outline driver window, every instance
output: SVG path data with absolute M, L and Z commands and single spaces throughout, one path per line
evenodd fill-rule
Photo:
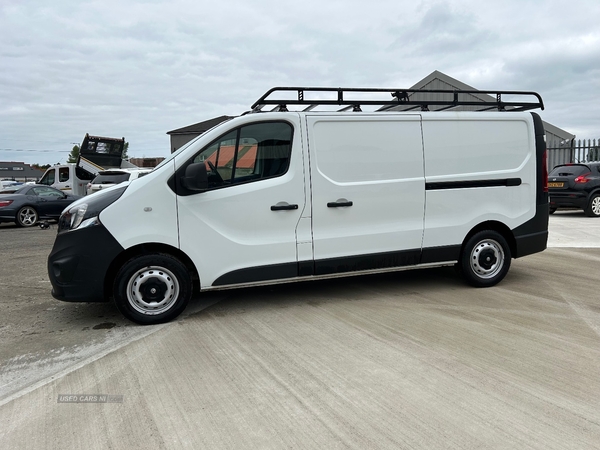
M 218 139 L 204 149 L 194 158 L 193 162 L 204 162 L 207 170 L 209 189 L 259 180 L 283 175 L 289 167 L 293 129 L 291 125 L 285 122 L 264 122 L 241 127 L 232 131 Z
M 53 169 L 45 174 L 40 181 L 39 184 L 51 185 L 54 184 L 55 178 L 55 170 Z

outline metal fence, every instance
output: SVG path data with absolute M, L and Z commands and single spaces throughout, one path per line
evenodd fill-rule
M 600 161 L 600 139 L 577 140 L 573 139 L 558 147 L 552 147 L 548 148 L 548 169 L 550 170 L 559 164 L 574 163 L 580 163 L 596 161 Z

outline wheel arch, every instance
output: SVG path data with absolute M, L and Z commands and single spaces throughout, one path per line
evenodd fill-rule
M 497 232 L 501 234 L 507 242 L 511 253 L 511 258 L 514 258 L 517 249 L 516 240 L 512 231 L 504 224 L 500 222 L 496 221 L 485 221 L 472 228 L 469 232 L 465 237 L 461 245 L 461 250 L 460 254 L 462 255 L 464 250 L 465 245 L 470 238 L 477 233 L 484 230 L 492 230 Z
M 589 203 L 594 196 L 600 194 L 600 186 L 599 186 L 590 191 L 590 192 L 587 197 L 587 203 Z
M 197 294 L 200 290 L 200 286 L 199 275 L 193 262 L 184 252 L 177 248 L 172 246 L 160 243 L 144 243 L 129 248 L 120 253 L 111 263 L 104 278 L 104 290 L 106 299 L 109 300 L 113 294 L 113 286 L 117 274 L 119 270 L 127 261 L 136 256 L 141 256 L 155 253 L 166 254 L 176 258 L 187 268 L 191 275 L 193 286 L 193 294 Z

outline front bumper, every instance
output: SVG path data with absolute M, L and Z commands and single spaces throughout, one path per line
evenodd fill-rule
M 112 262 L 124 249 L 108 231 L 104 226 L 100 225 L 58 234 L 51 253 L 48 258 L 48 273 L 52 288 L 52 296 L 59 300 L 71 302 L 103 302 L 108 301 L 110 292 L 105 292 L 104 287 L 106 275 Z

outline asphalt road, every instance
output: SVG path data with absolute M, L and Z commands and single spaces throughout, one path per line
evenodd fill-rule
M 56 231 L 26 230 L 0 225 L 0 300 L 4 312 L 0 327 L 0 448 L 233 448 L 237 449 L 326 448 L 477 449 L 481 448 L 600 449 L 600 296 L 597 289 L 600 258 L 600 220 L 587 218 L 580 213 L 558 213 L 551 217 L 549 250 L 514 261 L 506 280 L 492 289 L 476 289 L 466 286 L 450 268 L 425 270 L 205 294 L 193 301 L 185 315 L 171 324 L 139 328 L 121 318 L 112 305 L 66 304 L 51 298 L 44 266 Z

